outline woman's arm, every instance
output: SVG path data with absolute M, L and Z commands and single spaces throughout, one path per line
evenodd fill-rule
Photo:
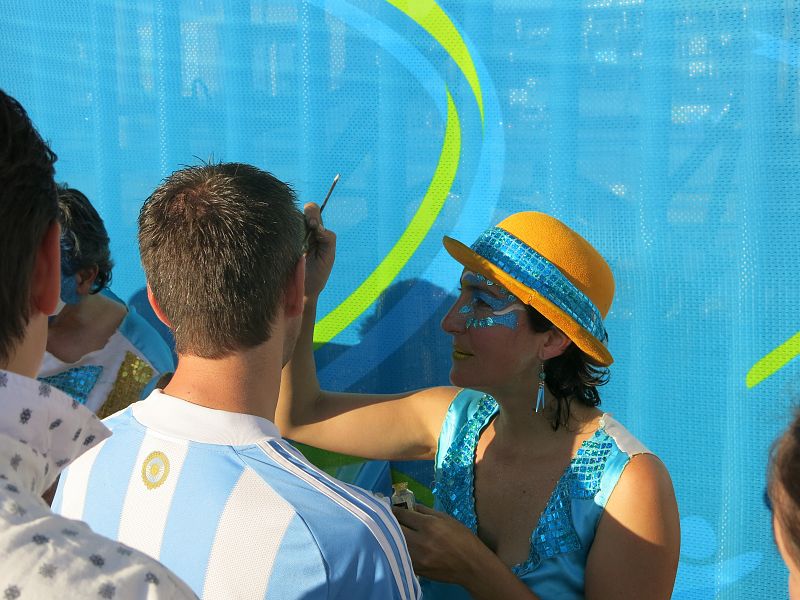
M 626 467 L 608 501 L 587 560 L 585 583 L 585 596 L 587 600 L 611 599 L 630 600 L 645 598 L 656 600 L 670 598 L 674 585 L 680 550 L 680 527 L 678 509 L 670 476 L 662 462 L 651 454 L 640 454 L 632 458 Z
M 283 435 L 295 440 L 333 451 L 370 458 L 395 459 L 429 459 L 434 457 L 441 425 L 448 407 L 458 390 L 450 387 L 439 387 L 391 395 L 332 393 L 320 389 L 313 352 L 313 336 L 318 297 L 326 283 L 334 261 L 336 241 L 335 233 L 319 227 L 319 210 L 316 204 L 307 204 L 305 210 L 307 219 L 314 231 L 311 247 L 307 256 L 305 306 L 299 335 L 291 358 L 283 369 L 279 402 L 276 412 L 276 423 Z
M 537 600 L 537 596 L 476 536 L 460 522 L 446 514 L 418 504 L 415 511 L 396 508 L 392 510 L 402 526 L 416 574 L 435 580 L 457 584 L 463 587 L 477 600 L 493 600 L 500 598 L 507 600 Z

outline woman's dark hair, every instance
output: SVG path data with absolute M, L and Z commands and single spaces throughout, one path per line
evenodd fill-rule
M 62 229 L 62 269 L 66 275 L 73 275 L 83 269 L 97 266 L 98 272 L 89 293 L 94 294 L 104 289 L 110 284 L 112 277 L 113 262 L 110 255 L 109 245 L 110 241 L 103 221 L 86 196 L 76 189 L 61 185 L 58 190 L 59 219 Z
M 784 434 L 777 440 L 772 449 L 768 469 L 768 496 L 774 516 L 778 522 L 784 535 L 782 536 L 786 550 L 795 564 L 800 564 L 800 412 L 796 412 L 794 419 Z
M 597 387 L 608 383 L 609 369 L 592 364 L 586 356 L 574 343 L 569 345 L 563 354 L 550 359 L 544 363 L 545 381 L 548 389 L 557 401 L 557 407 L 551 419 L 551 424 L 554 431 L 561 426 L 568 426 L 571 404 L 573 399 L 583 405 L 592 407 L 599 406 L 601 401 Z M 535 332 L 542 333 L 555 327 L 550 321 L 532 307 L 526 305 L 531 327 Z

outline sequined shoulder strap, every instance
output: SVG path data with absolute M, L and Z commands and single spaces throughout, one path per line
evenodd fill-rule
M 481 432 L 498 409 L 496 401 L 490 395 L 484 395 L 478 402 L 477 410 L 473 414 L 463 425 L 455 435 L 446 453 L 433 488 L 433 492 L 443 510 L 469 528 L 473 533 L 477 532 L 477 519 L 474 503 L 474 463 L 476 447 Z

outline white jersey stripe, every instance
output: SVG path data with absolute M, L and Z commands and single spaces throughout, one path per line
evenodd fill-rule
M 69 519 L 86 520 L 83 514 L 85 505 L 87 490 L 92 469 L 100 451 L 105 444 L 104 440 L 99 444 L 81 456 L 81 460 L 74 462 L 66 472 L 66 477 L 62 474 L 61 490 L 59 494 L 61 501 L 58 512 Z
M 159 558 L 163 535 L 172 500 L 189 446 L 189 442 L 183 440 L 165 439 L 155 435 L 148 431 L 140 447 L 129 481 L 120 519 L 118 539 L 122 542 L 140 550 L 155 558 Z
M 271 443 L 287 451 L 296 457 L 297 462 L 305 466 L 311 473 L 316 475 L 319 479 L 324 478 L 327 483 L 346 496 L 352 497 L 354 502 L 360 502 L 367 506 L 372 506 L 373 510 L 380 519 L 383 526 L 391 535 L 397 549 L 395 553 L 391 555 L 399 558 L 402 564 L 406 582 L 410 582 L 416 588 L 416 596 L 421 596 L 417 579 L 408 552 L 406 543 L 399 524 L 391 511 L 390 507 L 379 502 L 367 492 L 356 486 L 344 485 L 338 480 L 309 464 L 307 460 L 297 448 L 282 440 Z M 413 593 L 409 589 L 408 594 Z
M 415 594 L 410 588 L 408 592 L 412 598 L 421 596 L 421 592 L 418 588 L 419 584 L 411 562 L 406 543 L 400 526 L 387 504 L 385 513 L 376 511 L 387 529 L 391 534 L 396 547 L 395 556 L 399 557 L 404 574 L 404 581 L 408 587 L 417 589 Z M 363 502 L 371 501 L 381 503 L 377 501 L 370 494 L 362 490 L 356 486 L 352 486 L 358 489 L 347 488 L 349 491 Z
M 392 547 L 388 539 L 374 519 L 355 503 L 347 500 L 343 495 L 344 490 L 333 484 L 326 476 L 324 481 L 314 475 L 324 475 L 325 474 L 312 472 L 309 466 L 291 455 L 282 442 L 275 441 L 271 442 L 262 442 L 257 445 L 273 460 L 290 472 L 316 489 L 337 504 L 352 514 L 367 526 L 383 550 L 386 556 L 397 587 L 403 600 L 410 600 L 407 583 L 400 574 L 401 568 L 397 561 L 397 553 Z M 395 527 L 400 528 L 396 524 L 388 526 L 390 530 Z
M 206 571 L 202 598 L 209 600 L 228 600 L 232 589 L 247 590 L 246 598 L 264 599 L 272 570 L 285 533 L 296 513 L 293 507 L 265 482 L 255 471 L 248 467 L 242 473 L 226 503 L 218 524 Z M 231 573 L 237 573 L 235 586 L 231 581 Z M 253 540 L 264 540 L 254 548 Z M 255 515 L 265 515 L 265 518 L 254 518 Z M 265 507 L 268 507 L 268 519 L 265 514 Z

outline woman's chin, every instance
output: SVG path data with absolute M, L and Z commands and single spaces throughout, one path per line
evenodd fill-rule
M 454 364 L 451 368 L 449 372 L 449 380 L 452 385 L 458 387 L 467 387 L 462 383 L 462 379 L 458 366 Z
M 476 386 L 480 385 L 479 379 L 475 377 L 475 373 L 464 366 L 456 363 L 454 363 L 451 367 L 449 374 L 450 383 L 454 386 L 464 388 L 477 389 Z

